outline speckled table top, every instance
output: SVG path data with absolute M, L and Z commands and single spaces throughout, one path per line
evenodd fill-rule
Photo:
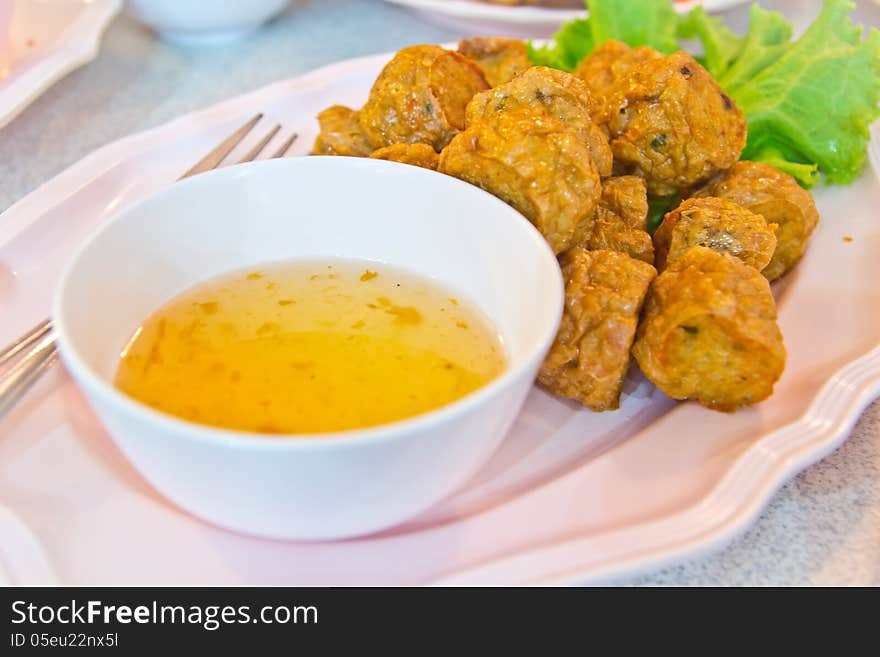
M 0 133 L 0 211 L 98 147 L 129 134 L 151 128 L 184 113 L 337 60 L 396 49 L 415 42 L 447 42 L 462 36 L 456 30 L 433 25 L 406 11 L 377 0 L 293 0 L 288 11 L 247 41 L 220 49 L 182 50 L 163 43 L 125 14 L 117 18 L 106 33 L 99 58 L 55 84 Z M 880 585 L 880 402 L 875 402 L 863 415 L 845 445 L 795 478 L 777 493 L 756 523 L 742 536 L 716 554 L 618 584 L 659 585 Z M 781 10 L 802 27 L 816 14 L 821 0 L 761 0 L 766 7 Z M 880 5 L 870 0 L 859 0 L 856 18 L 865 24 L 880 25 Z M 745 26 L 747 7 L 726 12 L 734 26 Z

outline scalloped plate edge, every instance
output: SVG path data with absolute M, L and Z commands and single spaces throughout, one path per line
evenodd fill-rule
M 822 459 L 844 443 L 864 408 L 880 395 L 880 350 L 879 346 L 841 369 L 824 385 L 801 418 L 772 432 L 741 455 L 713 490 L 699 503 L 683 512 L 655 521 L 604 534 L 572 539 L 489 562 L 434 581 L 435 585 L 481 585 L 498 583 L 531 585 L 596 584 L 623 575 L 630 577 L 721 549 L 751 526 L 780 487 L 801 471 Z M 597 552 L 616 554 L 613 560 L 583 556 Z

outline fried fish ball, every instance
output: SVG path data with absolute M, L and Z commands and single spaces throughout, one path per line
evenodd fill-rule
M 318 114 L 318 119 L 321 129 L 313 148 L 313 154 L 320 155 L 335 155 L 361 157 L 369 156 L 373 149 L 360 127 L 358 112 L 342 105 L 334 105 L 324 110 Z
M 581 248 L 575 248 L 563 254 L 561 261 L 565 283 L 565 307 L 559 331 L 539 373 L 538 382 L 552 393 L 575 400 L 595 411 L 618 409 L 622 387 L 631 361 L 630 352 L 644 298 L 656 273 L 652 266 L 621 253 L 607 250 L 588 251 Z
M 616 164 L 628 167 L 632 173 L 646 178 L 649 193 L 658 196 L 669 196 L 679 191 L 704 182 L 715 173 L 730 167 L 737 161 L 746 143 L 747 130 L 745 117 L 704 68 L 689 55 L 681 51 L 671 55 L 647 61 L 637 66 L 619 80 L 607 103 L 612 148 Z
M 632 351 L 643 373 L 666 394 L 675 399 L 694 399 L 714 410 L 732 411 L 741 406 L 753 404 L 769 397 L 784 368 L 786 353 L 777 323 L 776 306 L 767 280 L 756 270 L 730 255 L 699 246 L 693 246 L 654 281 L 646 302 L 644 315 Z
M 489 88 L 482 71 L 476 63 L 460 54 L 437 46 L 424 45 L 404 48 L 387 64 L 374 83 L 368 100 L 360 112 L 360 126 L 374 149 L 401 143 L 429 143 L 438 153 L 465 125 L 465 108 L 475 94 Z
M 792 269 L 802 256 L 810 238 L 819 221 L 819 215 L 810 192 L 800 187 L 793 177 L 767 164 L 742 160 L 728 170 L 719 174 L 694 194 L 698 197 L 713 196 L 727 199 L 755 213 L 761 214 L 770 223 L 776 224 L 777 245 L 771 261 L 763 270 L 763 274 L 772 282 Z
M 601 193 L 600 177 L 588 147 L 579 134 L 560 121 L 525 107 L 498 114 L 492 121 L 478 121 L 454 138 L 441 154 L 438 170 L 480 187 L 510 204 L 536 226 L 556 254 L 584 241 L 591 231 L 593 218 Z
M 605 177 L 611 174 L 613 158 L 606 133 L 593 120 L 592 116 L 597 104 L 583 82 L 569 73 L 546 67 L 537 66 L 529 69 L 509 82 L 477 95 L 467 107 L 466 120 L 468 126 L 483 121 L 493 121 L 497 116 L 524 108 L 560 121 L 577 132 L 588 146 L 600 176 Z
M 641 178 L 634 176 L 611 177 L 602 182 L 602 193 L 594 220 L 592 232 L 584 245 L 589 250 L 605 249 L 625 253 L 632 257 L 650 264 L 654 264 L 654 247 L 650 236 L 647 231 L 648 202 L 645 181 Z
M 463 40 L 459 43 L 458 52 L 475 61 L 481 68 L 490 86 L 494 87 L 508 82 L 516 76 L 531 67 L 525 42 L 517 39 L 501 38 L 473 38 Z
M 761 271 L 770 261 L 776 247 L 775 224 L 768 225 L 764 218 L 728 200 L 713 197 L 687 199 L 673 211 L 666 214 L 663 221 L 654 234 L 654 244 L 656 252 L 656 266 L 660 271 L 686 253 L 691 246 L 698 245 L 735 256 L 747 265 Z
M 371 158 L 403 163 L 428 169 L 436 170 L 439 162 L 439 156 L 433 148 L 426 144 L 418 143 L 416 144 L 397 144 L 382 148 L 377 150 L 370 155 Z
M 663 54 L 656 50 L 647 46 L 631 48 L 625 43 L 614 40 L 607 40 L 602 43 L 589 55 L 583 60 L 573 74 L 583 80 L 593 95 L 601 99 L 607 99 L 615 88 L 619 80 L 637 66 L 647 61 L 663 58 Z

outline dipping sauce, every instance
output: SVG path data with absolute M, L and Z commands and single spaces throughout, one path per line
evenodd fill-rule
M 368 427 L 417 415 L 457 400 L 497 377 L 505 369 L 506 358 L 500 337 L 481 312 L 429 280 L 374 263 L 346 260 L 289 262 L 227 274 L 195 286 L 167 303 L 144 322 L 123 350 L 114 383 L 120 390 L 152 407 L 187 420 L 231 429 L 267 433 L 316 433 Z

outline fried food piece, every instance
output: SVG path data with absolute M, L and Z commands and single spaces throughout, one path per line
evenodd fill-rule
M 597 104 L 584 83 L 569 73 L 546 67 L 537 66 L 528 69 L 508 83 L 477 95 L 467 107 L 466 118 L 468 127 L 480 121 L 493 121 L 497 116 L 524 108 L 560 121 L 577 132 L 588 146 L 600 176 L 605 177 L 611 174 L 613 158 L 606 133 L 593 120 L 592 116 Z
M 703 67 L 686 53 L 680 51 L 671 55 L 647 61 L 635 67 L 617 82 L 607 104 L 612 148 L 616 164 L 620 164 L 646 179 L 649 193 L 658 196 L 668 196 L 703 182 L 717 172 L 731 167 L 738 159 L 746 143 L 746 121 L 742 113 Z
M 583 243 L 591 235 L 594 217 L 601 193 L 600 176 L 611 169 L 611 154 L 605 135 L 590 119 L 591 97 L 583 83 L 570 74 L 544 67 L 532 67 L 508 83 L 475 96 L 467 109 L 467 130 L 456 137 L 442 153 L 438 170 L 479 186 L 509 203 L 531 221 L 542 233 L 556 254 Z
M 745 264 L 760 271 L 769 263 L 776 247 L 775 224 L 768 225 L 764 218 L 728 200 L 714 197 L 686 200 L 674 210 L 666 214 L 663 221 L 654 234 L 654 244 L 656 252 L 656 266 L 660 271 L 683 256 L 691 246 L 698 245 L 735 256 Z
M 489 85 L 493 87 L 509 82 L 516 76 L 532 66 L 528 58 L 527 49 L 525 42 L 517 39 L 501 38 L 473 38 L 460 41 L 458 48 L 458 52 L 476 62 L 482 70 Z
M 602 184 L 602 193 L 596 213 L 591 235 L 584 244 L 585 248 L 592 250 L 604 249 L 621 252 L 650 264 L 654 264 L 654 247 L 650 236 L 647 231 L 648 202 L 645 181 L 641 178 L 633 176 L 607 178 Z
M 561 261 L 565 283 L 565 307 L 559 331 L 538 375 L 538 382 L 552 393 L 575 400 L 594 411 L 618 409 L 622 387 L 631 361 L 630 353 L 643 301 L 656 272 L 652 266 L 621 253 L 607 250 L 590 251 L 575 247 L 563 255 Z
M 593 219 L 601 193 L 600 177 L 590 151 L 580 134 L 562 122 L 527 108 L 519 108 L 501 113 L 491 121 L 478 121 L 456 136 L 441 154 L 438 171 L 454 176 L 480 187 L 510 204 L 536 226 L 557 255 L 576 244 L 582 244 L 591 231 Z
M 631 48 L 623 42 L 612 40 L 607 40 L 601 44 L 589 55 L 585 58 L 574 72 L 575 76 L 584 81 L 592 94 L 597 98 L 605 100 L 611 95 L 620 79 L 629 73 L 635 67 L 647 61 L 663 58 L 663 54 L 647 46 Z
M 418 143 L 416 144 L 397 144 L 382 148 L 377 150 L 370 155 L 371 158 L 403 163 L 428 169 L 436 170 L 439 162 L 439 156 L 433 148 L 426 144 Z
M 318 119 L 321 129 L 313 148 L 313 154 L 320 155 L 335 155 L 361 157 L 369 156 L 373 149 L 360 127 L 358 112 L 342 105 L 334 105 L 324 110 L 318 114 Z
M 800 187 L 793 177 L 769 165 L 757 162 L 741 161 L 728 170 L 719 174 L 693 195 L 698 197 L 713 196 L 724 198 L 764 217 L 768 223 L 776 224 L 777 245 L 771 261 L 763 270 L 763 274 L 772 282 L 792 269 L 802 256 L 809 240 L 819 221 L 819 215 L 810 192 Z
M 776 307 L 767 280 L 756 270 L 730 255 L 699 246 L 693 246 L 654 281 L 645 306 L 645 310 L 632 351 L 643 373 L 666 394 L 675 399 L 694 399 L 714 410 L 732 411 L 741 406 L 753 404 L 769 397 L 784 368 L 786 353 L 777 323 Z
M 476 63 L 460 54 L 437 46 L 424 45 L 409 47 L 399 51 L 385 67 L 375 82 L 359 117 L 361 128 L 374 149 L 401 143 L 427 143 L 439 152 L 465 125 L 465 108 L 475 94 L 489 88 L 481 69 Z

